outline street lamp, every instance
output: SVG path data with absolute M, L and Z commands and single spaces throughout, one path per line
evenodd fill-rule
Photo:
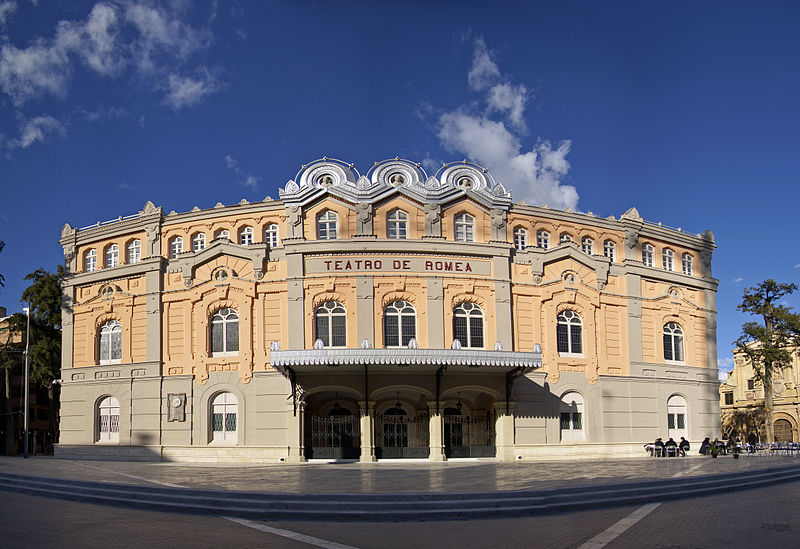
M 30 330 L 30 306 L 22 309 L 26 313 L 27 319 L 25 358 L 24 385 L 24 428 L 23 437 L 24 451 L 23 455 L 25 459 L 29 457 L 28 444 L 29 416 L 29 352 Z

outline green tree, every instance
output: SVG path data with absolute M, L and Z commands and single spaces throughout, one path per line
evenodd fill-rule
M 773 378 L 774 374 L 792 365 L 792 353 L 797 352 L 800 341 L 800 315 L 792 312 L 792 308 L 781 304 L 784 297 L 796 291 L 799 287 L 792 283 L 779 283 L 772 279 L 767 279 L 756 286 L 748 288 L 744 291 L 742 302 L 737 306 L 737 310 L 759 317 L 760 321 L 747 322 L 743 325 L 740 337 L 734 342 L 738 351 L 748 359 L 752 365 L 755 379 L 761 382 L 764 390 L 764 405 L 766 440 L 770 442 L 774 441 L 773 402 Z
M 4 286 L 4 277 L 1 273 L 0 276 L 0 287 Z M 5 243 L 4 241 L 0 240 L 0 253 L 4 249 Z

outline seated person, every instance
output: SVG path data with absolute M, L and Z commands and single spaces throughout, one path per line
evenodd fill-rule
M 710 455 L 711 451 L 711 443 L 709 437 L 707 437 L 702 441 L 701 446 L 699 452 L 702 455 Z
M 654 444 L 655 448 L 655 455 L 658 457 L 664 457 L 665 455 L 665 446 L 663 442 L 661 437 L 660 437 L 655 440 Z
M 666 451 L 666 455 L 673 457 L 676 457 L 678 452 L 677 453 L 678 445 L 671 436 L 668 441 L 664 445 Z
M 685 437 L 681 437 L 681 441 L 678 446 L 679 446 L 679 450 L 681 454 L 684 458 L 690 449 L 690 445 L 689 441 L 686 440 Z

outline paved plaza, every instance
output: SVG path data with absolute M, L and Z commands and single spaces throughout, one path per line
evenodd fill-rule
M 26 460 L 14 457 L 0 457 L 0 472 L 20 475 L 138 485 L 162 485 L 211 490 L 252 491 L 276 493 L 362 494 L 478 492 L 543 490 L 575 486 L 607 484 L 740 472 L 745 479 L 748 471 L 800 464 L 797 456 L 743 456 L 736 461 L 730 456 L 711 457 L 617 459 L 546 462 L 503 463 L 491 461 L 465 461 L 453 460 L 443 463 L 418 462 L 340 463 L 331 464 L 309 463 L 298 465 L 189 464 L 183 463 L 60 460 L 50 457 L 33 457 Z

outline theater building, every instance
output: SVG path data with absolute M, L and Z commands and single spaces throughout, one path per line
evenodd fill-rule
M 306 165 L 280 192 L 280 199 L 168 213 L 148 202 L 138 214 L 80 229 L 64 226 L 61 240 L 70 274 L 64 282 L 63 349 L 60 439 L 57 456 L 206 461 L 297 462 L 309 459 L 426 459 L 434 461 L 465 457 L 516 460 L 642 454 L 642 444 L 659 436 L 684 436 L 695 442 L 720 431 L 716 355 L 716 282 L 711 273 L 713 233 L 694 234 L 644 221 L 633 207 L 615 219 L 512 202 L 511 194 L 484 169 L 466 161 L 447 164 L 431 177 L 416 163 L 400 159 L 378 162 L 363 176 L 350 164 L 325 158 Z

